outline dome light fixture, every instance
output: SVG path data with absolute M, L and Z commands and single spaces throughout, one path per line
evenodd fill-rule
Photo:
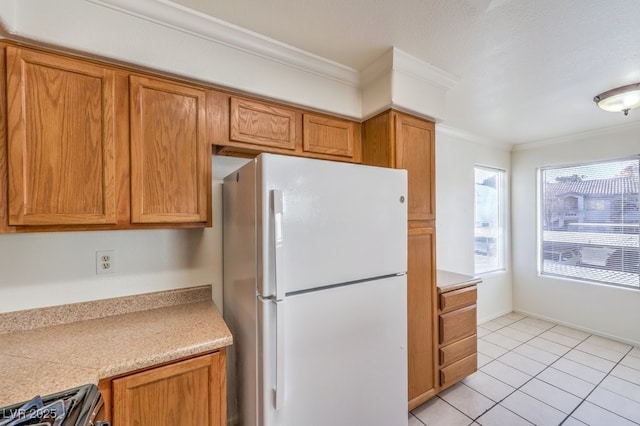
M 629 110 L 640 107 L 640 82 L 609 90 L 598 95 L 593 98 L 594 102 L 603 110 L 613 112 L 623 112 L 625 116 L 629 114 Z

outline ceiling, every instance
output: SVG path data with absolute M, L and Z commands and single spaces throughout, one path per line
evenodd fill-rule
M 597 94 L 620 86 L 640 81 L 640 0 L 343 0 L 245 0 L 223 1 L 197 0 L 173 0 L 174 2 L 267 37 L 357 70 L 363 70 L 392 46 L 427 63 L 457 76 L 461 80 L 448 92 L 446 125 L 486 140 L 512 144 L 532 142 L 640 121 L 640 110 L 631 111 L 629 116 L 599 110 L 591 99 Z

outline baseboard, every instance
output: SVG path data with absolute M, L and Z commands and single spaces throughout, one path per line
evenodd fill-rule
M 480 325 L 507 314 L 508 314 L 515 311 L 512 310 L 505 310 L 507 311 L 500 312 L 484 318 L 480 318 L 477 320 L 478 324 L 479 325 Z
M 595 330 L 581 326 L 580 325 L 562 321 L 557 319 L 537 314 L 523 310 L 518 309 L 514 309 L 513 313 L 514 312 L 531 317 L 543 320 L 568 327 L 588 333 L 620 342 L 635 346 L 640 346 L 640 342 L 627 339 L 622 337 L 603 332 L 599 330 Z

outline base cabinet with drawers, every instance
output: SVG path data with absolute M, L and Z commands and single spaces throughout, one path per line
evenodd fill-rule
M 477 280 L 473 280 L 468 283 L 456 286 L 444 287 L 439 286 L 438 305 L 438 336 L 439 380 L 440 390 L 446 389 L 477 370 L 477 311 L 476 307 L 477 293 Z

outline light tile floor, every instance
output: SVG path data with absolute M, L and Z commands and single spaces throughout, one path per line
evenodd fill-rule
M 465 426 L 469 425 L 500 426 L 534 425 L 595 426 L 640 425 L 640 348 L 629 345 L 531 317 L 511 313 L 478 326 L 478 371 L 409 413 L 409 426 Z

